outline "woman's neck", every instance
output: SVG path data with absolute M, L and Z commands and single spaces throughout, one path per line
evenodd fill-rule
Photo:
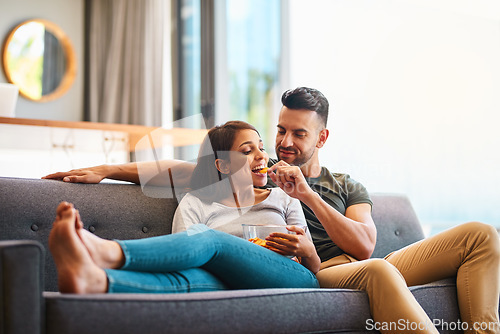
M 259 203 L 266 199 L 270 191 L 267 189 L 261 189 L 252 187 L 247 188 L 243 189 L 234 189 L 232 196 L 224 199 L 219 202 L 224 205 L 232 207 L 246 207 L 254 205 Z

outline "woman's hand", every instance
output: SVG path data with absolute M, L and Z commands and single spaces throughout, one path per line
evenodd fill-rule
M 105 170 L 105 166 L 98 166 L 94 167 L 79 169 L 74 169 L 67 172 L 59 172 L 47 175 L 41 178 L 44 179 L 48 179 L 61 180 L 65 182 L 74 183 L 98 183 L 102 181 L 106 176 Z
M 314 245 L 310 239 L 307 236 L 304 230 L 298 226 L 294 225 L 287 225 L 286 228 L 290 231 L 295 232 L 295 234 L 290 234 L 275 232 L 266 237 L 266 245 L 272 248 L 272 250 L 282 255 L 300 257 L 301 259 L 300 263 L 310 270 L 315 274 L 319 271 L 320 264 L 321 262 L 317 253 Z

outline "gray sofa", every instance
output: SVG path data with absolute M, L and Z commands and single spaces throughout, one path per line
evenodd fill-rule
M 146 197 L 140 186 L 129 184 L 104 183 L 92 185 L 84 184 L 71 184 L 50 180 L 10 178 L 0 178 L 0 334 L 27 333 L 107 333 L 332 333 L 373 333 L 367 295 L 361 291 L 342 289 L 277 289 L 245 290 L 183 294 L 113 294 L 83 295 L 61 294 L 57 292 L 57 277 L 53 261 L 47 249 L 47 241 L 58 203 L 62 201 L 72 202 L 80 212 L 86 228 L 101 237 L 123 239 L 143 238 L 170 233 L 172 217 L 177 204 L 176 199 L 164 198 L 162 188 L 148 188 Z M 382 257 L 392 251 L 422 238 L 423 234 L 417 218 L 408 199 L 402 195 L 372 194 L 374 219 L 378 229 L 378 239 L 374 257 Z M 412 287 L 411 290 L 431 318 L 450 323 L 459 320 L 455 284 L 452 278 L 427 285 Z M 455 333 L 444 326 L 441 333 Z

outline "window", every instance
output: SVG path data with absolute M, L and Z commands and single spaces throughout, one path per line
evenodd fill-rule
M 267 148 L 273 147 L 276 121 L 280 106 L 279 99 L 282 92 L 282 25 L 281 14 L 283 5 L 281 0 L 178 0 L 175 12 L 177 23 L 177 52 L 174 56 L 174 71 L 178 71 L 174 78 L 174 120 L 180 120 L 177 126 L 196 128 L 210 127 L 231 120 L 242 120 L 254 124 L 260 133 Z M 193 159 L 197 156 L 193 150 L 190 154 L 185 152 L 176 152 L 176 158 Z M 182 123 L 184 118 L 201 113 L 199 124 L 190 120 Z
M 225 34 L 226 68 L 222 69 L 224 76 L 216 88 L 227 92 L 227 100 L 222 102 L 228 106 L 220 115 L 221 121 L 235 119 L 247 121 L 256 127 L 260 133 L 267 148 L 272 148 L 276 131 L 276 118 L 279 108 L 277 104 L 281 91 L 280 86 L 281 34 L 281 0 L 226 0 L 225 21 L 226 21 Z M 217 38 L 223 37 L 223 33 L 217 34 Z

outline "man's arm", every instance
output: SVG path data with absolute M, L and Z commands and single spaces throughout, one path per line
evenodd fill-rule
M 371 206 L 365 203 L 349 206 L 346 210 L 345 216 L 340 213 L 323 200 L 320 196 L 311 189 L 307 183 L 299 167 L 285 165 L 286 163 L 281 162 L 271 168 L 272 172 L 269 174 L 272 180 L 290 196 L 298 199 L 310 208 L 324 227 L 331 240 L 345 252 L 360 260 L 368 259 L 373 252 L 376 241 L 376 228 L 371 215 Z
M 179 160 L 162 160 L 158 161 L 136 162 L 117 165 L 103 165 L 79 169 L 75 169 L 67 172 L 58 172 L 42 177 L 44 179 L 52 179 L 61 180 L 65 182 L 80 183 L 98 183 L 106 178 L 116 180 L 131 182 L 137 184 L 141 184 L 141 180 L 149 185 L 158 185 L 156 186 L 170 185 L 170 179 L 175 180 L 175 187 L 188 187 L 195 164 Z
M 314 195 L 308 198 L 304 198 L 303 202 L 312 210 L 325 229 L 331 240 L 344 251 L 359 260 L 369 259 L 375 247 L 376 239 L 376 228 L 371 215 L 371 205 L 366 203 L 349 206 L 346 210 L 345 216 L 340 213 L 328 204 L 315 192 Z

